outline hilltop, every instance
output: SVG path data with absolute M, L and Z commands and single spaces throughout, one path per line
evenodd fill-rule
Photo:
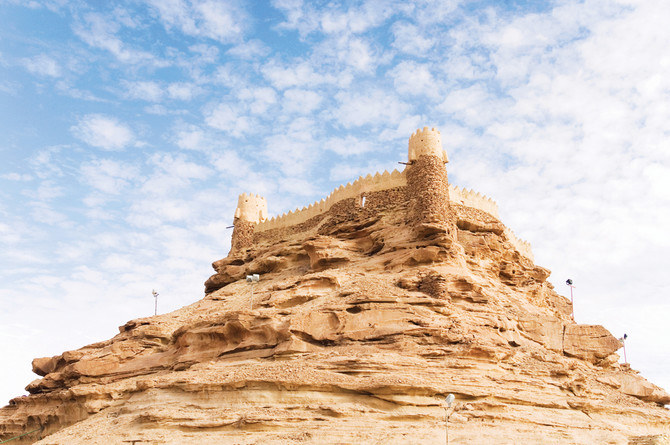
M 13 443 L 69 444 L 150 443 L 235 443 L 239 444 L 330 443 L 444 443 L 445 395 L 453 393 L 457 400 L 449 411 L 452 443 L 663 443 L 670 428 L 670 395 L 618 360 L 621 343 L 602 326 L 575 324 L 569 299 L 557 294 L 548 280 L 550 270 L 534 264 L 530 245 L 519 239 L 500 221 L 493 200 L 449 185 L 445 164 L 448 160 L 438 130 L 425 128 L 410 136 L 407 167 L 401 172 L 387 172 L 362 178 L 333 192 L 328 198 L 286 215 L 268 220 L 266 201 L 258 195 L 239 196 L 230 254 L 213 264 L 216 273 L 205 282 L 206 295 L 198 302 L 169 314 L 128 321 L 114 338 L 33 362 L 33 370 L 42 377 L 27 386 L 31 396 L 15 398 L 0 411 L 0 440 L 38 429 Z M 255 273 L 261 277 L 253 286 L 245 278 Z

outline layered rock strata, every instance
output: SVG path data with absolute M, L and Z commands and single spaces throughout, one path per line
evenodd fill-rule
M 354 443 L 445 443 L 445 395 L 454 393 L 457 402 L 449 409 L 449 435 L 452 443 L 610 443 L 614 444 L 663 443 L 670 428 L 669 395 L 617 360 L 620 342 L 601 326 L 579 325 L 572 322 L 570 301 L 556 293 L 548 281 L 549 272 L 518 251 L 505 226 L 490 213 L 449 201 L 446 217 L 418 237 L 412 200 L 407 198 L 407 185 L 367 193 L 364 206 L 357 197 L 343 199 L 296 225 L 259 231 L 252 223 L 251 240 L 233 248 L 227 257 L 214 263 L 216 274 L 208 280 L 205 298 L 170 314 L 128 321 L 114 338 L 56 356 L 33 360 L 34 371 L 42 377 L 27 386 L 31 396 L 15 398 L 0 411 L 0 441 L 38 429 L 13 443 L 72 444 L 149 443 L 321 444 Z M 262 274 L 252 294 L 244 276 L 255 273 Z

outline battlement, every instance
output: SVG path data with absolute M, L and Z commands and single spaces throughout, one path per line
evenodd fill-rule
M 486 196 L 472 190 L 462 189 L 449 183 L 449 193 L 450 201 L 454 203 L 478 209 L 488 213 L 493 216 L 499 219 L 498 206 L 496 202 Z
M 327 197 L 302 208 L 268 219 L 266 199 L 260 196 L 246 193 L 239 196 L 235 217 L 241 221 L 252 223 L 246 230 L 250 233 L 237 236 L 245 242 L 240 245 L 251 242 L 251 234 L 260 234 L 270 230 L 294 227 L 326 213 L 337 203 L 352 198 L 358 199 L 361 206 L 366 194 L 401 188 L 408 189 L 408 174 L 417 165 L 412 163 L 422 156 L 435 156 L 447 163 L 447 153 L 442 149 L 441 134 L 434 128 L 425 127 L 418 130 L 409 138 L 408 151 L 410 165 L 404 170 L 371 174 L 341 186 L 331 192 Z M 432 189 L 433 193 L 449 194 L 449 202 L 485 212 L 499 220 L 498 206 L 495 201 L 477 192 L 448 184 L 442 191 Z M 531 247 L 529 243 L 520 239 L 510 230 L 505 228 L 506 237 L 520 253 L 528 258 L 533 259 Z
M 530 243 L 517 237 L 509 228 L 505 227 L 504 232 L 510 242 L 517 250 L 520 253 L 532 261 L 534 261 L 534 257 Z
M 242 193 L 238 198 L 238 204 L 234 216 L 240 220 L 243 221 L 255 223 L 259 223 L 267 219 L 268 215 L 267 208 L 267 202 L 265 198 L 258 195 Z
M 410 162 L 416 160 L 421 156 L 427 155 L 441 157 L 446 164 L 448 161 L 447 152 L 442 148 L 441 133 L 434 128 L 430 129 L 427 126 L 422 129 L 419 129 L 410 136 L 408 147 L 408 158 Z
M 309 205 L 270 219 L 260 223 L 255 227 L 257 232 L 286 227 L 302 223 L 314 217 L 326 212 L 336 203 L 346 199 L 364 196 L 365 194 L 389 189 L 397 187 L 402 187 L 406 186 L 406 176 L 404 171 L 394 170 L 390 173 L 387 171 L 373 175 L 369 174 L 364 177 L 360 177 L 352 183 L 348 183 L 339 187 L 333 191 L 325 198 Z

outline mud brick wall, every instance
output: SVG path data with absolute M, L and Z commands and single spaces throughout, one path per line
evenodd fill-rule
M 238 218 L 234 218 L 234 228 L 231 243 L 231 253 L 238 251 L 241 249 L 252 246 L 254 239 L 254 228 L 257 223 L 244 221 Z
M 405 187 L 397 187 L 381 191 L 364 193 L 354 198 L 344 199 L 332 205 L 330 209 L 323 214 L 314 217 L 302 223 L 282 228 L 267 230 L 253 234 L 253 243 L 275 242 L 287 239 L 297 234 L 304 233 L 314 230 L 315 234 L 323 234 L 335 232 L 338 225 L 348 222 L 367 219 L 386 211 L 398 211 L 407 206 Z M 362 205 L 362 196 L 365 196 L 365 204 Z
M 406 169 L 407 179 L 407 186 L 406 191 L 409 204 L 411 217 L 416 223 L 418 228 L 425 225 L 443 226 L 450 236 L 456 236 L 454 215 L 450 205 L 447 172 L 442 159 L 436 156 L 422 156 L 417 159 Z

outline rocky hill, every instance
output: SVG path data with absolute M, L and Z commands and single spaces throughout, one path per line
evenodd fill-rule
M 322 213 L 297 225 L 260 232 L 238 211 L 232 250 L 227 257 L 214 263 L 216 273 L 206 282 L 206 296 L 196 303 L 169 314 L 129 321 L 114 338 L 53 357 L 34 359 L 33 370 L 42 377 L 27 386 L 31 396 L 15 398 L 0 411 L 0 441 L 29 432 L 11 443 L 56 444 L 206 444 L 219 443 L 252 444 L 445 443 L 445 396 L 452 392 L 457 400 L 448 411 L 450 443 L 605 443 L 618 444 L 667 443 L 670 436 L 670 396 L 618 361 L 620 342 L 601 326 L 574 324 L 569 300 L 557 294 L 547 280 L 550 271 L 533 263 L 499 220 L 490 213 L 449 200 L 443 157 L 411 150 L 406 185 L 364 193 L 365 200 L 354 197 L 339 200 Z M 252 287 L 244 277 L 257 273 L 261 280 Z

